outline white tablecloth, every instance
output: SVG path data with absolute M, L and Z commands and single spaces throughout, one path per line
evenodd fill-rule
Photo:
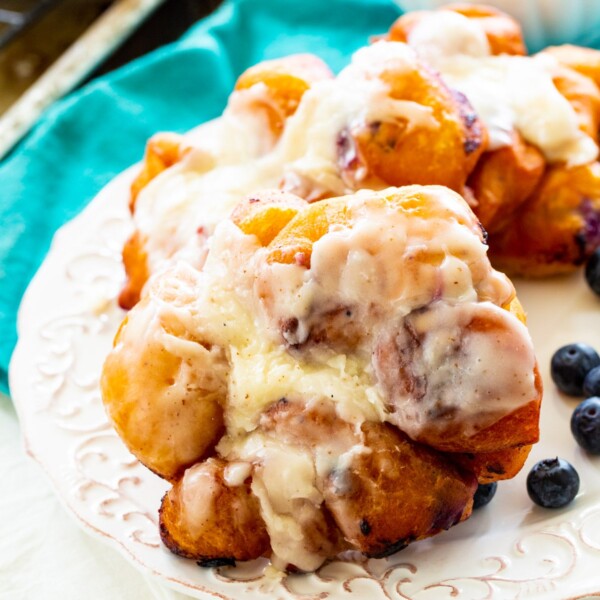
M 115 551 L 83 532 L 61 505 L 43 471 L 24 451 L 17 418 L 10 399 L 0 393 L 0 600 L 112 600 L 184 600 L 185 596 L 174 592 L 140 573 Z

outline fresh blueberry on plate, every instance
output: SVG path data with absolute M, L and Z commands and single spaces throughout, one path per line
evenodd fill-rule
M 588 398 L 579 404 L 574 411 L 571 420 L 571 430 L 574 437 L 578 444 L 585 450 L 593 454 L 600 454 L 600 397 L 595 396 Z
M 586 280 L 593 292 L 600 296 L 600 248 L 597 248 L 587 262 L 585 270 L 585 276 Z
M 546 508 L 558 508 L 566 506 L 575 498 L 579 490 L 580 480 L 577 472 L 569 462 L 561 458 L 556 457 L 542 460 L 535 464 L 529 473 L 527 479 L 527 492 L 534 503 Z
M 583 395 L 587 398 L 598 396 L 600 396 L 600 367 L 595 367 L 587 374 L 584 380 L 583 387 Z
M 482 507 L 486 505 L 491 501 L 495 494 L 497 490 L 497 482 L 493 482 L 486 484 L 479 484 L 474 497 L 473 509 L 477 509 Z
M 583 385 L 586 375 L 595 367 L 600 366 L 600 357 L 596 351 L 589 345 L 581 343 L 574 343 L 559 348 L 554 354 L 551 360 L 551 376 L 554 382 L 561 391 L 569 395 L 580 396 L 583 394 Z

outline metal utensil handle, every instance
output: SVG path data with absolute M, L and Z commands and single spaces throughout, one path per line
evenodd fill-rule
M 153 11 L 165 0 L 118 0 L 110 6 L 24 94 L 4 114 L 0 119 L 0 159 L 4 157 L 19 140 L 27 133 L 47 107 L 71 90 L 107 56 Z

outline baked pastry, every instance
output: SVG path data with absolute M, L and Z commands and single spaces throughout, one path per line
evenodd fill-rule
M 575 167 L 556 166 L 547 170 L 534 192 L 519 210 L 518 217 L 508 226 L 490 235 L 491 255 L 497 267 L 516 274 L 542 276 L 571 271 L 573 267 L 584 264 L 592 251 L 600 245 L 600 162 Z
M 471 30 L 479 30 L 485 36 L 490 55 L 526 55 L 527 53 L 522 31 L 518 22 L 507 14 L 491 6 L 461 3 L 444 5 L 437 11 L 411 11 L 400 18 L 391 26 L 387 39 L 421 45 L 420 37 L 427 36 L 427 29 L 434 27 L 439 23 L 445 28 L 450 44 L 456 44 L 450 54 L 462 53 L 466 45 L 472 44 L 473 40 L 466 39 L 459 34 L 456 38 L 452 35 L 451 23 L 464 23 L 464 19 L 455 19 L 452 15 L 448 17 L 447 12 L 467 18 L 471 26 Z
M 180 257 L 199 267 L 204 259 L 204 248 L 217 223 L 228 216 L 240 197 L 260 189 L 279 188 L 313 201 L 366 188 L 376 189 L 413 183 L 442 184 L 461 192 L 486 144 L 486 132 L 465 97 L 454 92 L 406 44 L 383 42 L 357 51 L 350 65 L 334 79 L 317 57 L 293 57 L 259 64 L 240 76 L 223 116 L 191 137 L 160 135 L 149 142 L 142 170 L 134 182 L 131 195 L 135 230 L 123 252 L 128 279 L 120 298 L 121 305 L 128 309 L 138 301 L 147 278 Z
M 207 243 L 217 223 L 227 217 L 241 196 L 261 189 L 280 188 L 311 202 L 364 189 L 379 189 L 416 183 L 445 185 L 464 195 L 491 236 L 492 256 L 499 266 L 521 275 L 540 276 L 572 270 L 587 259 L 599 243 L 589 232 L 600 217 L 600 198 L 594 194 L 578 204 L 572 202 L 560 209 L 569 219 L 546 218 L 545 206 L 555 201 L 541 196 L 554 190 L 555 171 L 570 170 L 593 173 L 598 154 L 598 131 L 600 120 L 600 52 L 571 46 L 550 48 L 535 56 L 527 56 L 519 23 L 493 7 L 457 4 L 436 10 L 407 13 L 395 22 L 384 39 L 356 53 L 350 65 L 335 78 L 319 58 L 306 54 L 260 63 L 240 76 L 222 117 L 192 135 L 159 134 L 149 141 L 142 169 L 132 185 L 131 202 L 136 229 L 122 251 L 128 279 L 119 298 L 124 309 L 135 305 L 149 276 L 181 258 L 201 268 Z M 536 241 L 536 226 L 544 229 L 543 243 Z M 524 232 L 514 245 L 515 231 Z
M 230 197 L 237 198 L 241 187 L 252 188 L 251 164 L 271 150 L 280 138 L 286 119 L 294 113 L 303 94 L 313 83 L 334 77 L 327 66 L 315 56 L 303 54 L 264 62 L 249 69 L 239 78 L 223 116 L 210 128 L 204 127 L 200 133 L 186 136 L 170 133 L 159 133 L 148 141 L 142 167 L 132 183 L 129 206 L 137 226 L 125 245 L 122 256 L 128 278 L 118 300 L 123 308 L 130 308 L 139 300 L 142 288 L 150 275 L 186 245 L 194 246 L 189 254 L 198 253 L 187 258 L 200 265 L 203 259 L 202 246 L 218 220 L 226 217 L 235 202 Z M 145 192 L 141 210 L 136 211 L 137 197 L 155 178 L 172 167 L 169 177 L 155 188 L 155 193 Z M 276 185 L 275 178 L 262 177 L 263 185 Z M 209 192 L 217 196 L 220 206 L 214 204 L 215 198 L 204 199 Z M 201 204 L 198 208 L 194 199 L 198 193 Z M 200 219 L 197 213 L 199 208 L 204 214 Z
M 162 539 L 171 550 L 208 566 L 269 555 L 275 567 L 311 571 L 348 548 L 376 557 L 386 556 L 412 542 L 435 534 L 469 517 L 477 484 L 515 475 L 537 438 L 542 385 L 523 313 L 510 280 L 490 267 L 482 226 L 459 194 L 441 186 L 408 186 L 327 199 L 312 204 L 282 191 L 252 194 L 216 227 L 202 270 L 182 261 L 151 277 L 142 300 L 128 313 L 102 371 L 102 396 L 109 415 L 127 446 L 145 465 L 174 484 L 163 500 L 160 519 Z
M 526 56 L 520 28 L 516 21 L 494 8 L 474 5 L 448 5 L 437 11 L 421 11 L 404 15 L 391 28 L 387 39 L 403 41 L 412 46 L 422 58 L 439 71 L 446 82 L 467 96 L 489 131 L 489 145 L 469 178 L 467 197 L 490 236 L 492 260 L 501 268 L 518 275 L 543 276 L 571 270 L 582 264 L 600 243 L 600 237 L 593 232 L 600 217 L 600 198 L 594 181 L 598 151 L 598 132 L 600 120 L 600 52 L 573 46 L 550 48 L 532 57 Z

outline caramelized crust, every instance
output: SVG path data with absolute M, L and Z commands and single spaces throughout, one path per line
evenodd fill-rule
M 517 210 L 532 193 L 543 175 L 546 161 L 540 151 L 526 142 L 518 133 L 514 132 L 512 143 L 508 146 L 484 153 L 467 182 L 476 200 L 476 204 L 473 208 L 485 229 L 490 233 L 494 233 L 511 224 Z
M 412 442 L 392 426 L 385 424 L 365 423 L 363 427 L 365 452 L 357 453 L 344 472 L 333 471 L 325 484 L 324 493 L 326 504 L 343 534 L 350 544 L 370 557 L 383 557 L 394 553 L 413 541 L 434 535 L 467 518 L 471 514 L 473 496 L 478 483 L 473 474 L 463 471 L 440 453 Z
M 430 438 L 430 442 L 435 444 L 436 448 L 442 451 L 449 452 L 485 453 L 507 449 L 519 445 L 530 445 L 536 443 L 539 439 L 539 416 L 542 390 L 540 377 L 536 368 L 536 379 L 539 395 L 536 399 L 499 420 L 489 427 L 484 429 L 473 435 L 468 435 L 457 433 L 448 440 L 436 437 Z
M 465 96 L 448 88 L 438 74 L 422 63 L 416 60 L 410 69 L 405 66 L 396 70 L 390 68 L 381 72 L 380 77 L 389 87 L 392 100 L 412 102 L 429 108 L 435 126 L 425 125 L 406 119 L 368 123 L 353 130 L 352 134 L 360 159 L 370 173 L 389 185 L 398 186 L 413 184 L 435 184 L 444 185 L 461 192 L 468 176 L 487 145 L 487 132 Z
M 492 261 L 497 267 L 510 273 L 534 277 L 571 271 L 584 263 L 600 243 L 600 163 L 571 168 L 561 165 L 548 170 L 534 193 L 522 206 L 509 226 L 490 237 L 490 250 Z
M 479 484 L 485 484 L 497 481 L 510 479 L 516 476 L 523 466 L 532 448 L 532 445 L 524 445 L 497 451 L 477 454 L 457 454 L 452 456 L 452 459 L 463 467 L 466 471 L 473 472 L 477 478 Z

